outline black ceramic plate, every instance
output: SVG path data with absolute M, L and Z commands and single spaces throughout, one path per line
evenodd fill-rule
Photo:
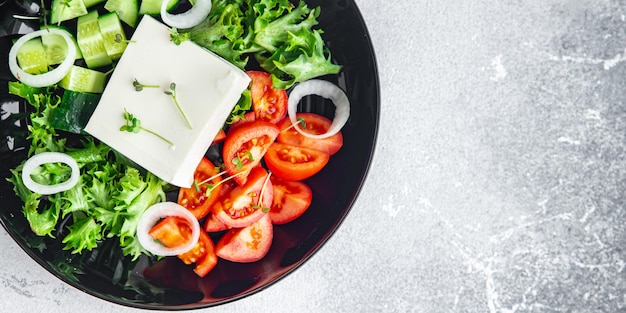
M 24 159 L 26 142 L 23 114 L 10 114 L 6 111 L 15 106 L 23 113 L 27 105 L 7 93 L 6 81 L 13 79 L 7 68 L 7 54 L 12 39 L 37 27 L 36 22 L 15 19 L 12 15 L 35 15 L 37 7 L 32 5 L 32 0 L 0 0 L 0 101 L 3 111 L 0 126 L 0 172 L 2 176 L 0 183 L 1 223 L 17 244 L 44 268 L 66 283 L 92 295 L 117 304 L 140 308 L 168 310 L 203 308 L 230 302 L 262 290 L 295 270 L 324 245 L 348 213 L 356 198 L 366 177 L 376 142 L 380 106 L 379 84 L 374 53 L 366 27 L 355 3 L 351 0 L 306 0 L 310 7 L 321 6 L 320 27 L 325 31 L 323 35 L 336 63 L 345 66 L 340 74 L 323 78 L 335 83 L 345 90 L 351 102 L 351 117 L 343 129 L 344 145 L 321 173 L 306 181 L 314 191 L 312 204 L 305 214 L 295 221 L 274 228 L 274 239 L 268 255 L 259 262 L 241 264 L 220 260 L 214 270 L 203 279 L 198 278 L 191 269 L 176 258 L 166 258 L 158 262 L 142 258 L 135 262 L 123 257 L 114 241 L 105 242 L 91 252 L 75 255 L 63 250 L 60 242 L 51 238 L 43 238 L 33 235 L 21 211 L 22 203 L 13 193 L 12 185 L 6 182 L 10 170 Z M 319 103 L 320 99 L 309 99 L 309 104 L 303 109 L 327 115 L 327 103 Z M 21 126 L 16 126 L 16 119 L 21 119 Z

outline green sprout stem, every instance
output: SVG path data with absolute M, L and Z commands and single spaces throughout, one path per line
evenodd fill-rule
M 262 200 L 265 189 L 272 173 L 273 172 L 269 171 L 267 176 L 265 179 L 261 189 L 256 207 L 259 208 L 261 208 L 265 213 L 269 212 L 270 208 L 264 207 L 262 205 Z
M 281 133 L 284 132 L 288 131 L 289 129 L 294 128 L 298 123 L 300 128 L 306 128 L 306 122 L 304 118 L 300 117 L 298 117 L 296 123 L 292 123 L 289 127 L 286 128 L 281 130 Z
M 147 129 L 141 126 L 141 121 L 132 114 L 125 109 L 124 110 L 124 117 L 126 124 L 120 127 L 120 131 L 127 131 L 133 133 L 138 133 L 142 130 L 151 134 L 159 138 L 170 145 L 171 147 L 175 147 L 174 143 L 161 135 L 149 129 Z
M 133 82 L 133 85 L 136 91 L 141 91 L 145 88 L 160 88 L 160 86 L 156 85 L 148 85 L 140 83 L 136 78 Z
M 191 123 L 187 116 L 180 105 L 177 99 L 176 92 L 176 84 L 171 82 L 170 86 L 170 90 L 164 91 L 165 94 L 170 95 L 180 114 L 183 118 L 189 129 L 193 128 Z

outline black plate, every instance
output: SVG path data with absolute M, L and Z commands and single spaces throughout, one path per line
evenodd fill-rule
M 0 172 L 2 176 L 0 180 L 0 222 L 17 244 L 50 273 L 72 286 L 89 294 L 114 303 L 139 308 L 169 310 L 203 308 L 230 302 L 262 290 L 295 270 L 324 245 L 344 219 L 356 199 L 366 177 L 376 143 L 380 106 L 379 84 L 375 56 L 366 27 L 355 3 L 351 0 L 306 0 L 310 7 L 321 6 L 320 25 L 335 62 L 345 67 L 339 75 L 323 78 L 337 84 L 346 91 L 351 103 L 351 116 L 343 131 L 344 145 L 321 173 L 306 181 L 313 189 L 313 201 L 311 207 L 302 217 L 288 224 L 275 227 L 274 240 L 268 255 L 260 261 L 247 264 L 233 263 L 220 259 L 215 269 L 203 279 L 198 278 L 191 269 L 175 258 L 167 258 L 154 264 L 145 257 L 133 262 L 123 256 L 114 241 L 106 242 L 92 252 L 75 255 L 63 250 L 58 240 L 34 236 L 21 211 L 22 203 L 13 193 L 11 184 L 6 182 L 10 170 L 24 159 L 26 153 L 20 147 L 26 147 L 24 123 L 17 127 L 14 120 L 21 115 L 3 113 L 0 125 Z M 10 40 L 37 27 L 37 21 L 14 20 L 13 14 L 35 15 L 31 0 L 0 0 L 0 104 L 4 110 L 17 103 L 20 111 L 24 112 L 26 104 L 7 94 L 6 80 L 13 79 L 7 68 L 7 58 Z M 313 105 L 304 109 L 326 114 Z

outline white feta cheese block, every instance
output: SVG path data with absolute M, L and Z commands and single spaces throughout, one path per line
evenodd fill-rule
M 171 42 L 169 28 L 146 14 L 142 19 L 114 71 L 97 107 L 86 126 L 85 131 L 100 140 L 168 183 L 181 187 L 191 187 L 194 171 L 245 89 L 251 80 L 243 71 L 220 57 L 190 41 L 177 45 Z M 121 131 L 120 127 L 126 124 L 124 109 L 139 119 L 142 127 L 150 130 L 173 142 L 173 146 L 147 131 L 142 130 L 137 133 Z M 189 119 L 193 128 L 188 127 L 170 95 L 165 94 L 171 83 L 176 83 L 176 96 L 183 111 Z M 137 92 L 132 84 L 135 80 L 146 85 L 157 85 L 161 88 L 146 88 Z

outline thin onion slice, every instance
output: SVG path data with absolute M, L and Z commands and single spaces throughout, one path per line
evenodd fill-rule
M 153 205 L 145 211 L 141 217 L 137 227 L 137 237 L 142 247 L 154 255 L 165 256 L 173 256 L 185 253 L 195 247 L 199 239 L 200 233 L 200 229 L 199 222 L 191 212 L 184 207 L 174 202 L 162 202 Z M 192 230 L 191 239 L 186 244 L 179 246 L 170 248 L 163 245 L 152 237 L 149 232 L 159 220 L 169 216 L 173 216 L 185 219 L 188 223 Z
M 27 188 L 33 192 L 43 195 L 49 195 L 65 191 L 71 189 L 78 183 L 80 174 L 77 162 L 70 156 L 66 154 L 58 152 L 45 152 L 36 154 L 31 157 L 24 163 L 22 171 L 22 181 Z M 71 175 L 69 179 L 61 183 L 52 185 L 46 185 L 35 182 L 31 177 L 31 174 L 38 166 L 50 163 L 63 163 L 67 165 L 71 168 Z
M 18 80 L 27 85 L 33 87 L 44 87 L 54 85 L 63 79 L 70 70 L 76 58 L 76 48 L 70 34 L 64 30 L 52 28 L 35 31 L 21 36 L 13 45 L 9 52 L 9 67 L 11 72 Z M 51 71 L 41 74 L 31 74 L 27 73 L 19 67 L 17 60 L 17 54 L 20 48 L 29 40 L 43 35 L 48 33 L 60 35 L 65 41 L 68 48 L 68 52 L 64 61 Z
M 350 103 L 348 98 L 344 92 L 336 85 L 327 81 L 322 80 L 313 79 L 301 83 L 295 86 L 289 95 L 288 104 L 288 114 L 290 119 L 296 130 L 306 137 L 317 139 L 323 139 L 334 135 L 339 132 L 346 123 L 350 115 Z M 297 107 L 301 99 L 308 95 L 317 95 L 331 100 L 336 107 L 333 121 L 326 133 L 320 134 L 312 134 L 305 131 L 300 128 L 296 115 L 297 111 Z
M 170 1 L 164 0 L 161 7 L 160 14 L 164 23 L 172 27 L 183 29 L 194 27 L 206 19 L 211 10 L 212 4 L 212 0 L 197 0 L 190 9 L 182 13 L 176 14 L 170 14 L 167 10 Z

